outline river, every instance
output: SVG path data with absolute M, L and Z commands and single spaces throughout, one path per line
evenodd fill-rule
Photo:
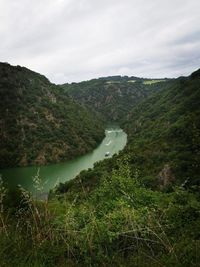
M 34 185 L 33 179 L 38 173 L 41 180 L 42 188 L 42 193 L 47 193 L 51 189 L 61 182 L 65 182 L 74 178 L 83 170 L 86 170 L 93 167 L 95 163 L 106 158 L 112 157 L 113 155 L 117 153 L 125 147 L 127 140 L 127 136 L 125 132 L 121 129 L 117 127 L 113 128 L 112 127 L 105 130 L 105 137 L 99 146 L 91 152 L 83 156 L 80 156 L 72 160 L 65 162 L 38 167 L 39 166 L 24 167 L 1 169 L 0 171 L 3 181 L 7 184 L 9 188 L 13 188 L 20 184 L 23 187 L 29 191 L 35 194 L 36 193 L 36 189 Z M 108 156 L 106 156 L 106 152 L 110 152 Z

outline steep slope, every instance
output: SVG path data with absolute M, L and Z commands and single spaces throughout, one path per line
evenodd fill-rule
M 129 137 L 129 144 L 127 150 L 131 155 L 135 154 L 135 159 L 132 163 L 138 165 L 146 178 L 146 181 L 155 180 L 158 176 L 162 185 L 168 183 L 170 179 L 175 180 L 180 183 L 195 184 L 200 182 L 200 93 L 200 71 L 198 70 L 187 78 L 180 78 L 173 82 L 168 84 L 168 88 L 153 95 L 137 106 L 131 113 L 129 119 L 126 123 L 126 127 Z
M 137 103 L 142 100 L 151 93 L 165 84 L 165 82 L 161 83 L 159 87 L 157 85 L 155 79 L 155 83 L 151 85 L 146 85 L 145 82 L 147 80 L 134 77 L 129 77 L 113 76 L 111 77 L 101 78 L 79 83 L 66 84 L 61 86 L 68 92 L 71 97 L 80 103 L 89 107 L 93 110 L 97 111 L 104 119 L 104 120 L 113 122 L 114 121 L 120 122 Z
M 1 101 L 0 110 L 1 118 L 0 122 L 1 128 L 1 139 L 0 154 L 1 162 L 0 167 L 13 166 L 24 166 L 32 164 L 44 164 L 52 162 L 56 162 L 72 158 L 78 155 L 83 154 L 95 147 L 104 135 L 104 131 L 101 122 L 85 108 L 74 102 L 63 89 L 49 82 L 47 78 L 39 74 L 19 66 L 14 67 L 8 64 L 0 63 L 0 95 Z

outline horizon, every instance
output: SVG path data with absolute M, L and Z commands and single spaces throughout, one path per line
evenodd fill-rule
M 97 79 L 102 79 L 110 77 L 116 77 L 118 76 L 122 78 L 124 77 L 133 78 L 131 77 L 136 78 L 149 80 L 170 79 L 176 79 L 180 77 L 187 77 L 191 75 L 194 72 L 198 70 L 200 70 L 200 67 L 193 70 L 193 71 L 186 75 L 183 75 L 175 77 L 169 77 L 165 76 L 161 77 L 146 77 L 131 75 L 119 75 L 121 74 L 114 75 L 116 74 L 106 76 L 98 77 L 96 77 L 84 80 L 76 81 L 70 81 L 72 82 L 65 81 L 62 83 L 55 83 L 57 85 L 68 84 L 77 83 L 86 82 Z M 0 62 L 0 64 L 7 64 L 13 67 L 15 67 L 19 66 L 23 68 L 29 69 L 29 70 L 41 75 L 45 76 L 51 83 L 54 83 L 54 82 L 50 80 L 47 76 L 42 73 L 39 72 L 32 69 L 30 69 L 26 66 L 21 65 L 17 64 L 18 65 L 12 65 L 11 63 L 7 62 Z

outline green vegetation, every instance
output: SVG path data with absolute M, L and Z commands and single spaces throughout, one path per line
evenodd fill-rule
M 178 79 L 172 82 L 167 83 L 163 89 L 152 95 L 141 103 L 133 110 L 129 116 L 129 120 L 124 123 L 129 137 L 129 142 L 126 153 L 134 154 L 133 165 L 141 169 L 144 182 L 154 187 L 158 185 L 157 177 L 160 176 L 160 186 L 165 175 L 159 173 L 168 166 L 168 172 L 172 172 L 169 178 L 174 179 L 177 184 L 187 183 L 187 185 L 195 185 L 200 183 L 200 123 L 199 119 L 200 115 L 200 81 L 199 77 L 194 79 L 192 77 Z
M 85 153 L 93 149 L 102 139 L 104 135 L 104 128 L 99 118 L 98 121 L 96 115 L 73 101 L 62 88 L 50 83 L 45 77 L 20 66 L 15 67 L 1 63 L 0 66 L 0 93 L 1 103 L 0 107 L 1 121 L 1 139 L 0 156 L 1 160 L 0 167 L 33 165 L 38 164 L 44 164 L 66 160 Z
M 3 208 L 1 214 L 0 243 L 0 266 L 41 266 L 123 266 L 156 266 L 175 266 L 179 267 L 186 266 L 198 266 L 200 259 L 199 251 L 200 247 L 199 235 L 200 227 L 200 201 L 199 194 L 185 190 L 183 187 L 176 187 L 173 192 L 168 193 L 156 192 L 144 187 L 140 182 L 140 174 L 137 169 L 132 176 L 129 166 L 129 158 L 115 162 L 117 169 L 113 169 L 109 174 L 104 176 L 97 187 L 89 194 L 87 184 L 79 180 L 81 190 L 79 192 L 68 189 L 66 193 L 53 192 L 48 202 L 33 200 L 26 191 L 20 188 L 14 194 L 4 193 Z
M 200 69 L 188 77 L 144 86 L 140 80 L 132 84 L 141 90 L 145 90 L 145 96 L 133 98 L 134 108 L 130 111 L 131 104 L 124 112 L 119 108 L 118 115 L 128 134 L 128 143 L 125 149 L 118 155 L 95 164 L 94 168 L 80 173 L 74 180 L 60 185 L 50 192 L 48 201 L 34 200 L 27 191 L 19 188 L 13 192 L 8 192 L 0 182 L 0 266 L 40 267 L 67 266 L 84 266 L 155 267 L 159 266 L 172 267 L 198 267 L 200 260 L 200 176 L 200 78 Z M 127 78 L 119 83 L 107 84 L 108 88 L 104 91 L 106 81 L 119 81 L 119 77 L 110 77 L 83 83 L 64 86 L 72 97 L 92 108 L 99 107 L 92 105 L 92 99 L 101 100 L 98 112 L 105 118 L 116 119 L 107 115 L 106 101 L 101 98 L 101 91 L 105 98 L 110 91 L 110 85 L 114 93 L 121 87 L 125 93 L 127 85 L 131 86 Z M 39 177 L 35 177 L 36 186 L 41 190 Z M 117 110 L 121 103 L 116 96 Z
M 67 84 L 62 85 L 62 89 L 63 87 L 73 99 L 77 101 L 81 104 L 88 107 L 92 110 L 98 112 L 101 117 L 107 122 L 116 122 L 120 123 L 125 117 L 128 117 L 129 112 L 142 100 L 152 93 L 152 92 L 157 90 L 159 86 L 147 86 L 143 83 L 144 79 L 140 79 L 135 77 L 119 76 L 115 76 L 106 78 L 94 79 L 89 81 L 77 83 Z M 161 84 L 159 88 L 161 88 Z
M 117 110 L 114 114 L 121 118 L 121 124 L 126 130 L 128 134 L 129 142 L 123 154 L 130 154 L 132 158 L 130 165 L 134 167 L 136 166 L 141 170 L 144 184 L 150 186 L 155 189 L 160 187 L 169 180 L 176 180 L 177 184 L 187 183 L 191 185 L 196 184 L 199 179 L 199 145 L 200 141 L 199 124 L 199 97 L 200 99 L 198 71 L 197 73 L 188 78 L 182 78 L 174 80 L 169 80 L 165 79 L 165 82 L 154 83 L 144 86 L 145 79 L 137 80 L 130 88 L 126 80 L 120 80 L 120 77 L 112 78 L 113 82 L 119 82 L 118 84 L 106 85 L 107 81 L 111 81 L 111 77 L 94 80 L 77 84 L 68 85 L 68 93 L 81 103 L 99 111 L 104 118 L 113 120 L 112 110 Z M 109 95 L 113 96 L 116 102 L 112 101 L 107 104 L 105 100 Z M 135 98 L 131 99 L 130 95 L 135 93 L 136 92 Z M 122 97 L 117 93 L 120 88 Z M 144 93 L 141 97 L 138 96 L 141 91 Z M 131 106 L 135 107 L 130 112 Z M 101 103 L 100 107 L 96 103 Z
M 142 82 L 146 85 L 149 85 L 161 82 L 165 82 L 165 80 L 146 80 Z

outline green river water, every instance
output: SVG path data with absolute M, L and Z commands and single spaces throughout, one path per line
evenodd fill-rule
M 95 162 L 111 157 L 116 153 L 117 153 L 125 147 L 127 140 L 127 134 L 121 129 L 116 127 L 114 128 L 107 128 L 105 131 L 105 137 L 99 146 L 91 152 L 83 156 L 78 157 L 72 160 L 62 163 L 53 164 L 39 167 L 38 166 L 26 167 L 13 168 L 1 169 L 0 173 L 4 182 L 10 187 L 15 187 L 20 184 L 22 186 L 26 189 L 35 194 L 36 192 L 33 181 L 33 177 L 38 173 L 43 185 L 42 192 L 47 193 L 51 189 L 61 182 L 65 182 L 74 178 L 83 170 L 86 170 L 93 167 Z M 105 156 L 106 152 L 111 153 L 107 157 Z

